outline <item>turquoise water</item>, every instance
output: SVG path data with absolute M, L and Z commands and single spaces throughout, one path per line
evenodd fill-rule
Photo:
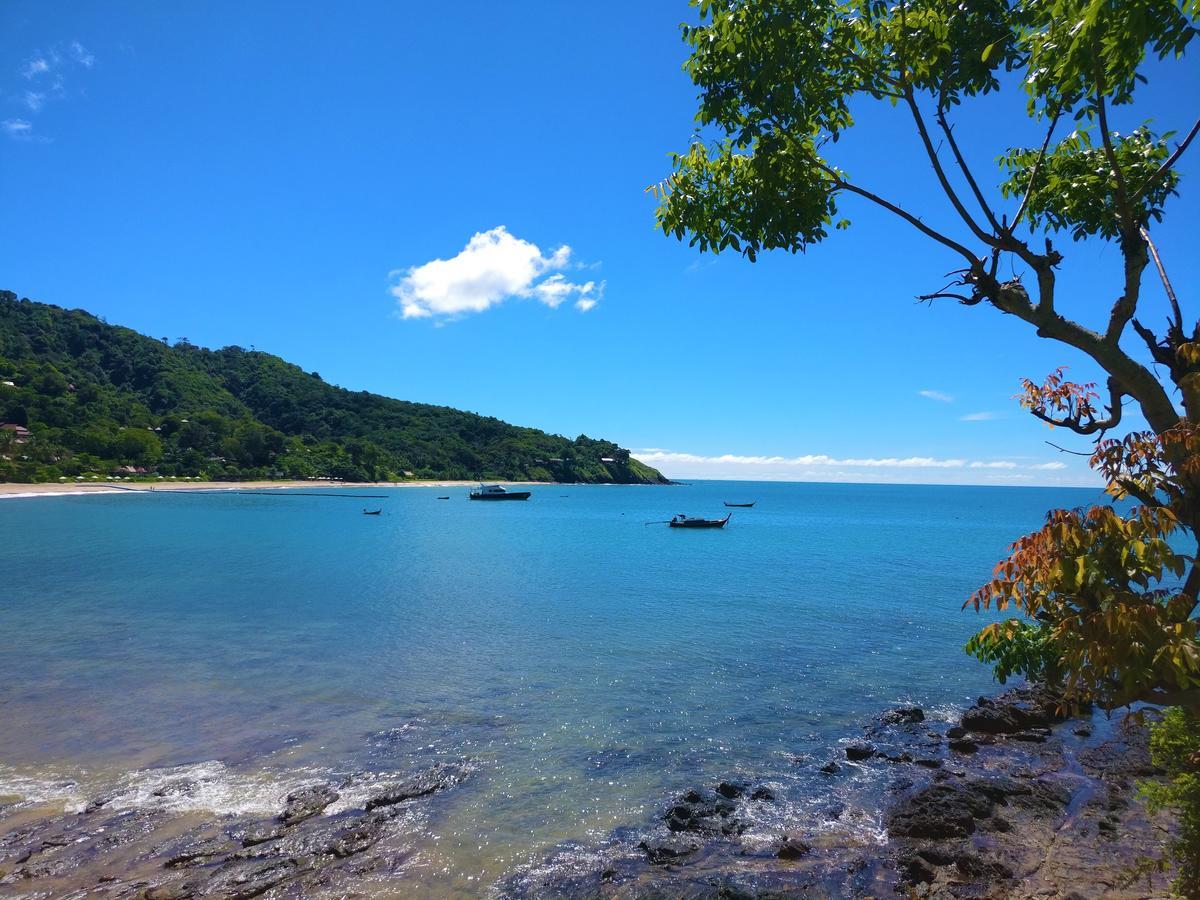
M 788 800 L 776 814 L 801 821 L 820 798 L 805 762 L 824 759 L 856 726 L 889 705 L 912 701 L 947 716 L 993 686 L 989 675 L 959 649 L 981 620 L 959 608 L 1016 536 L 1037 526 L 1048 508 L 1093 502 L 1090 490 L 703 482 L 681 487 L 539 486 L 528 503 L 468 503 L 465 488 L 394 488 L 383 501 L 270 494 L 130 494 L 0 501 L 0 794 L 75 802 L 116 782 L 137 802 L 148 802 L 165 769 L 193 774 L 206 788 L 187 801 L 221 811 L 271 811 L 288 786 L 315 775 L 404 771 L 437 758 L 470 759 L 474 772 L 425 822 L 415 877 L 461 889 L 488 883 L 564 839 L 597 840 L 615 827 L 643 825 L 673 792 L 737 772 L 769 779 Z M 752 500 L 723 531 L 684 531 L 643 523 L 685 513 L 723 515 L 722 500 Z M 844 815 L 846 828 L 873 827 L 866 801 Z M 378 519 L 360 514 L 367 505 L 386 510 Z

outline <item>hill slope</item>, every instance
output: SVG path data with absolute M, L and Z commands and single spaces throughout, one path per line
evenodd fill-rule
M 37 303 L 0 290 L 0 423 L 23 426 L 30 434 L 0 428 L 0 481 L 45 481 L 94 473 L 104 475 L 126 466 L 169 475 L 224 479 L 329 477 L 355 481 L 413 478 L 560 481 L 604 483 L 667 483 L 659 472 L 630 458 L 629 453 L 612 442 L 580 436 L 574 440 L 458 410 L 345 390 L 270 354 L 233 347 L 213 351 L 182 342 L 172 345 L 105 323 L 86 312 Z

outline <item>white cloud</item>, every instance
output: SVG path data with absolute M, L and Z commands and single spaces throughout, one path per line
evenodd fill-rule
M 75 61 L 86 68 L 90 68 L 94 65 L 95 57 L 82 46 L 80 42 L 76 40 L 71 42 L 69 49 L 70 54 Z
M 33 136 L 33 127 L 31 123 L 22 119 L 10 119 L 3 121 L 0 125 L 9 137 L 18 140 L 30 140 Z
M 918 391 L 918 395 L 930 399 L 946 403 L 950 403 L 954 401 L 954 397 L 940 391 L 927 389 Z
M 27 79 L 32 79 L 42 74 L 49 72 L 52 66 L 49 60 L 42 56 L 36 56 L 31 59 L 21 68 L 20 72 L 23 77 Z
M 44 104 L 47 96 L 41 92 L 25 91 L 23 98 L 23 102 L 31 111 L 36 112 L 40 110 Z
M 1068 467 L 1060 462 L 1025 465 L 1009 460 L 975 460 L 921 456 L 858 457 L 839 458 L 824 454 L 810 454 L 792 457 L 725 454 L 709 456 L 656 448 L 632 450 L 633 457 L 664 471 L 668 477 L 792 481 L 888 482 L 934 483 L 950 481 L 964 483 L 996 483 L 1031 482 L 1036 477 L 1027 473 L 1059 471 Z M 1089 483 L 1089 474 L 1053 480 L 1064 485 Z
M 437 259 L 390 274 L 396 282 L 389 291 L 399 301 L 403 318 L 454 317 L 485 311 L 511 297 L 534 298 L 552 309 L 574 297 L 581 313 L 591 309 L 602 295 L 604 282 L 573 283 L 560 271 L 571 266 L 572 248 L 564 245 L 545 255 L 535 243 L 515 237 L 502 225 L 488 231 L 474 234 L 463 250 L 450 259 Z
M 984 411 L 980 412 L 970 413 L 960 417 L 960 421 L 968 422 L 981 421 L 988 421 L 1000 418 L 998 413 Z

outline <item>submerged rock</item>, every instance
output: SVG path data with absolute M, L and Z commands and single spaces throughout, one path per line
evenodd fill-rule
M 291 826 L 318 814 L 340 798 L 340 794 L 325 783 L 302 788 L 288 795 L 285 808 L 278 820 L 286 826 Z
M 863 741 L 857 741 L 849 744 L 845 747 L 845 754 L 847 759 L 853 761 L 860 761 L 868 759 L 876 755 L 877 750 L 874 745 Z
M 464 776 L 463 767 L 456 765 L 440 763 L 427 770 L 394 785 L 384 792 L 369 799 L 366 803 L 366 809 L 370 811 L 380 807 L 397 804 L 412 799 L 424 797 L 457 784 Z
M 917 706 L 902 706 L 887 711 L 880 716 L 880 721 L 884 724 L 908 724 L 921 722 L 926 719 L 923 710 Z

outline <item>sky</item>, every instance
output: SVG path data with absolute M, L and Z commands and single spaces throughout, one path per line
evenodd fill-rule
M 685 150 L 694 132 L 695 90 L 684 73 L 679 25 L 694 14 L 682 0 L 585 5 L 544 2 L 430 4 L 281 2 L 180 4 L 5 1 L 0 12 L 0 290 L 89 312 L 156 337 L 266 349 L 347 388 L 466 409 L 556 433 L 610 438 L 672 477 L 1029 485 L 1097 485 L 1084 460 L 1045 443 L 1086 451 L 1085 440 L 1035 422 L 1014 401 L 1022 376 L 1038 380 L 1061 364 L 1078 381 L 1104 380 L 1087 359 L 985 306 L 917 303 L 914 296 L 938 289 L 957 260 L 888 214 L 848 198 L 841 207 L 854 224 L 805 254 L 705 255 L 655 230 L 653 200 L 644 190 L 670 173 L 669 152 Z M 836 146 L 833 159 L 863 184 L 959 235 L 906 115 L 890 106 L 858 103 L 856 128 Z M 1039 143 L 1019 93 L 1007 92 L 960 111 L 956 134 L 986 185 L 998 182 L 994 159 L 1007 145 Z M 1061 237 L 1060 307 L 1089 324 L 1099 324 L 1120 287 L 1116 248 Z M 1151 66 L 1136 109 L 1116 111 L 1114 127 L 1126 130 L 1150 117 L 1158 129 L 1185 131 L 1197 115 L 1200 47 L 1180 63 Z M 1195 148 L 1181 166 L 1185 187 L 1153 234 L 1185 306 L 1200 279 L 1195 243 L 1200 217 L 1190 182 L 1199 172 Z M 1167 313 L 1162 288 L 1147 276 L 1144 317 L 1157 325 Z

